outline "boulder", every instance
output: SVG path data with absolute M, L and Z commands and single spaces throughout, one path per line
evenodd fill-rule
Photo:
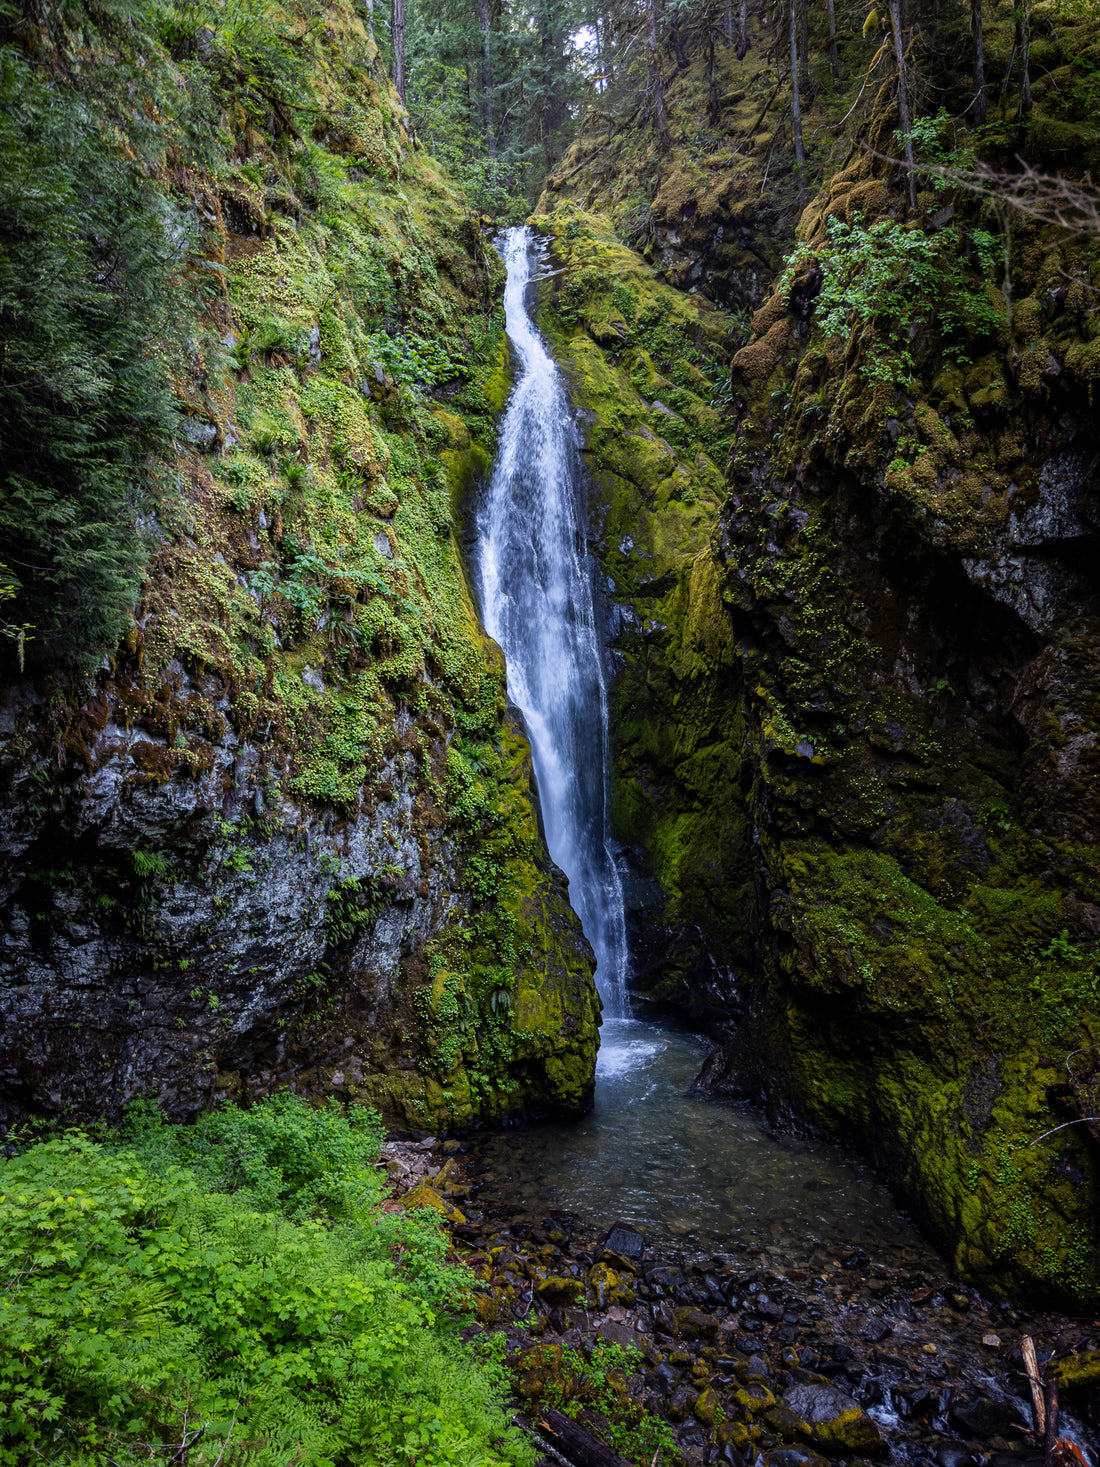
M 854 1400 L 833 1386 L 807 1384 L 794 1387 L 784 1396 L 787 1407 L 810 1428 L 814 1443 L 830 1453 L 853 1456 L 872 1456 L 881 1454 L 885 1446 L 879 1428 Z

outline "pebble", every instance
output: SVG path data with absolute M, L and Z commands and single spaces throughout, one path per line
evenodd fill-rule
M 1011 1451 L 1026 1465 L 1029 1420 L 1016 1420 L 1018 1387 L 1007 1353 L 991 1361 L 1002 1340 L 990 1327 L 994 1306 L 931 1272 L 927 1264 L 890 1266 L 854 1249 L 839 1262 L 822 1253 L 813 1268 L 793 1268 L 784 1249 L 731 1238 L 726 1254 L 699 1254 L 688 1240 L 660 1243 L 622 1222 L 598 1231 L 569 1214 L 547 1217 L 492 1205 L 493 1171 L 480 1164 L 472 1141 L 466 1153 L 430 1137 L 423 1143 L 386 1143 L 383 1156 L 410 1169 L 388 1180 L 398 1195 L 421 1183 L 433 1165 L 428 1150 L 447 1155 L 438 1177 L 449 1197 L 461 1192 L 467 1223 L 452 1228 L 453 1241 L 473 1273 L 479 1328 L 506 1334 L 508 1369 L 523 1407 L 563 1403 L 546 1389 L 584 1390 L 564 1349 L 588 1360 L 597 1347 L 634 1348 L 638 1362 L 621 1397 L 626 1413 L 644 1407 L 667 1422 L 685 1467 L 724 1463 L 729 1467 L 851 1467 L 885 1451 L 894 1462 L 940 1467 L 1012 1467 Z M 1059 1354 L 1082 1348 L 1079 1324 L 1052 1316 L 1019 1318 L 999 1308 L 996 1323 L 1033 1334 L 1042 1358 L 1053 1342 Z M 1095 1451 L 1097 1432 L 1080 1426 L 1082 1445 Z M 481 1212 L 464 1199 L 475 1193 Z

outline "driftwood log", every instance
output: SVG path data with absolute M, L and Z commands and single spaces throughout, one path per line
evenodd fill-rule
M 579 1424 L 555 1409 L 547 1406 L 540 1409 L 535 1419 L 538 1431 L 545 1434 L 557 1452 L 578 1467 L 633 1467 L 628 1462 Z

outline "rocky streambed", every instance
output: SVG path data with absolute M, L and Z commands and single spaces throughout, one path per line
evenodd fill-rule
M 435 1207 L 446 1214 L 455 1246 L 476 1279 L 477 1331 L 496 1334 L 525 1420 L 552 1460 L 586 1461 L 551 1429 L 559 1410 L 577 1421 L 595 1446 L 634 1463 L 725 1463 L 732 1467 L 808 1467 L 873 1459 L 952 1467 L 1039 1467 L 1045 1453 L 1035 1425 L 1020 1342 L 1033 1338 L 1048 1395 L 1061 1394 L 1061 1413 L 1045 1452 L 1048 1462 L 1096 1461 L 1100 1418 L 1100 1323 L 996 1303 L 950 1280 L 926 1248 L 894 1248 L 888 1262 L 859 1248 L 790 1252 L 743 1238 L 718 1251 L 642 1234 L 609 1218 L 599 1227 L 562 1210 L 546 1216 L 500 1200 L 502 1181 L 474 1142 L 427 1140 L 420 1143 L 387 1142 L 386 1159 L 400 1203 Z

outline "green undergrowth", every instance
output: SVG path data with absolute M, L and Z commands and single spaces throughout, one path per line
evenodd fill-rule
M 533 1454 L 507 1420 L 501 1369 L 460 1342 L 457 1331 L 466 1316 L 467 1274 L 446 1260 L 447 1242 L 434 1214 L 382 1211 L 377 1115 L 362 1109 L 315 1108 L 286 1095 L 245 1110 L 204 1115 L 193 1127 L 165 1126 L 154 1110 L 136 1107 L 118 1132 L 70 1132 L 30 1146 L 0 1167 L 0 1462 L 129 1463 L 173 1452 L 199 1467 L 238 1462 L 329 1467 L 352 1461 L 484 1467 L 531 1463 Z
M 597 1339 L 586 1356 L 565 1345 L 535 1345 L 532 1349 L 512 1355 L 505 1364 L 519 1397 L 536 1409 L 548 1406 L 579 1422 L 628 1461 L 646 1467 L 657 1459 L 676 1465 L 683 1459 L 668 1422 L 646 1409 L 631 1390 L 645 1367 L 641 1350 Z

